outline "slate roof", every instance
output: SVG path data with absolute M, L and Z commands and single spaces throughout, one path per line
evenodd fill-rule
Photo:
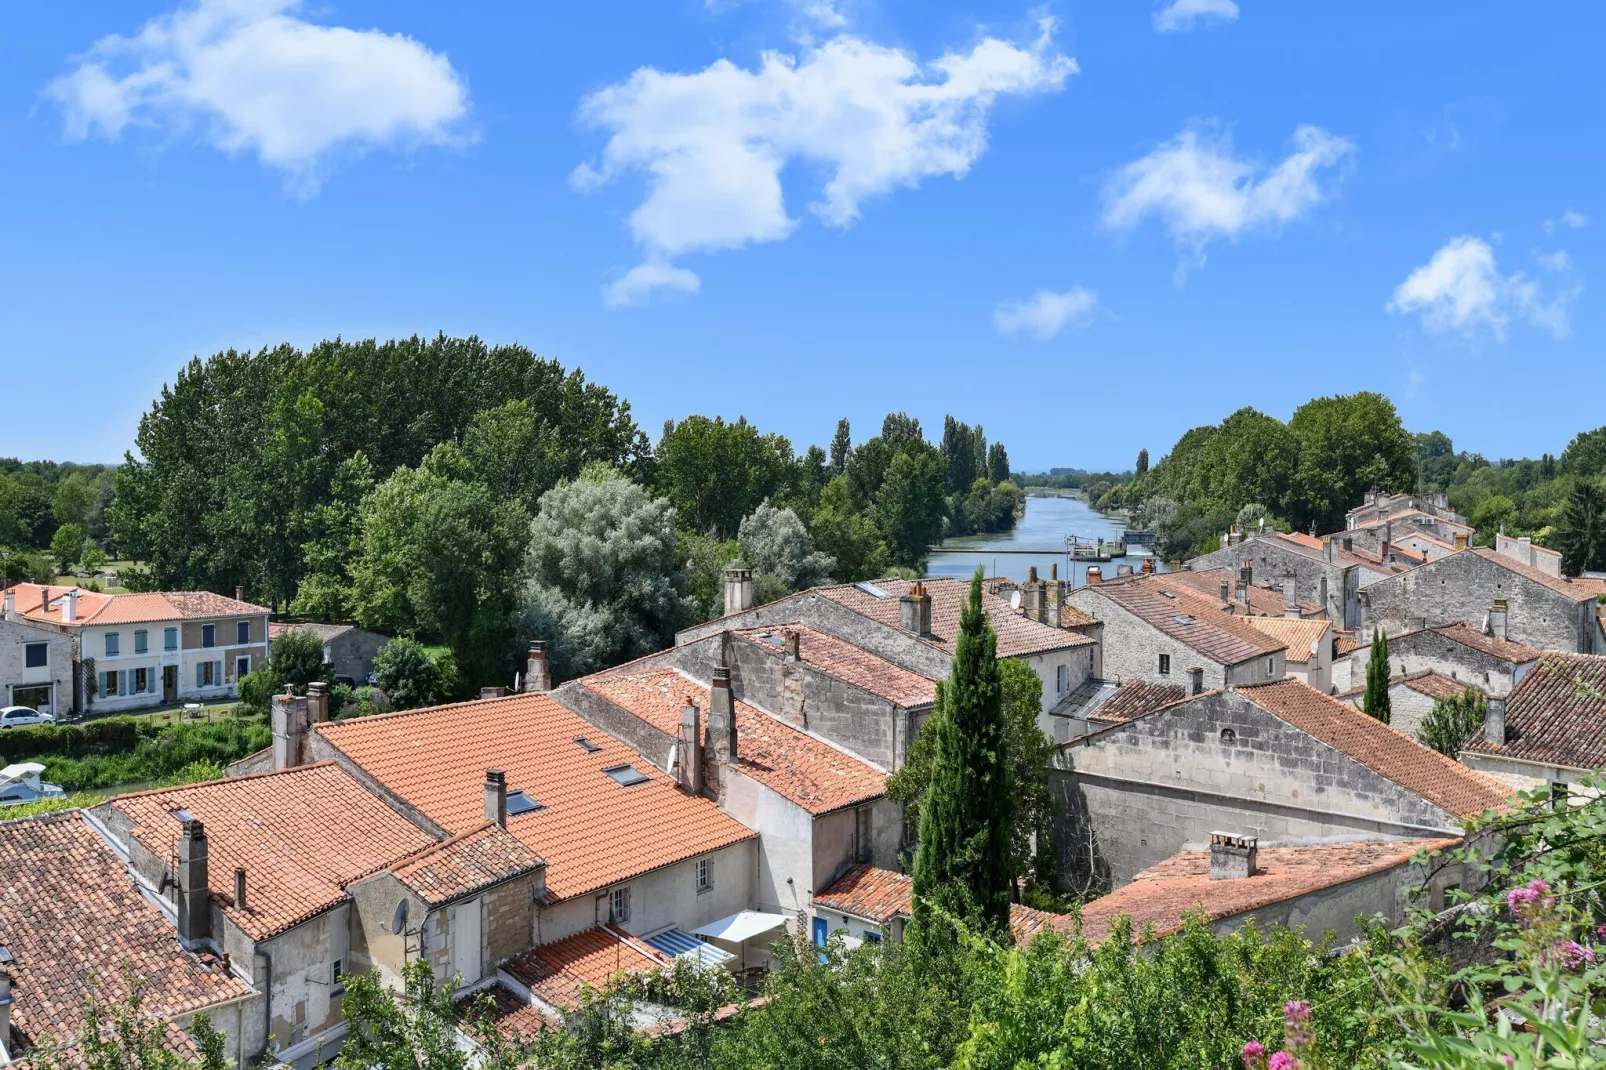
M 1462 841 L 1447 839 L 1343 843 L 1259 848 L 1256 875 L 1247 878 L 1210 881 L 1208 850 L 1184 851 L 1136 875 L 1131 883 L 1085 905 L 1082 910 L 1083 936 L 1091 942 L 1102 942 L 1119 915 L 1131 917 L 1134 936 L 1140 939 L 1147 928 L 1156 937 L 1180 930 L 1187 913 L 1202 912 L 1211 921 L 1227 919 L 1406 864 L 1419 852 L 1449 849 Z
M 1279 617 L 1244 617 L 1245 623 L 1287 648 L 1287 660 L 1298 662 L 1308 661 L 1312 656 L 1313 648 L 1328 635 L 1331 625 L 1327 620 Z
M 1452 624 L 1430 628 L 1428 630 L 1451 641 L 1511 663 L 1520 664 L 1540 658 L 1543 652 L 1538 649 L 1516 641 L 1504 640 L 1491 636 L 1464 622 L 1457 622 Z
M 96 593 L 69 586 L 49 586 L 49 606 L 41 606 L 46 586 L 24 582 L 7 589 L 14 593 L 17 613 L 29 619 L 62 624 L 62 607 L 65 593 L 78 591 L 75 619 L 67 626 L 104 625 L 262 615 L 269 612 L 268 608 L 241 601 L 211 592 L 156 592 L 113 594 Z
M 1085 635 L 1033 621 L 1016 610 L 1004 599 L 983 593 L 983 606 L 997 635 L 997 654 L 1001 657 L 1020 657 L 1092 643 L 1093 639 Z M 818 594 L 860 614 L 894 628 L 899 626 L 899 600 L 911 588 L 911 581 L 890 578 L 876 580 L 870 585 L 887 593 L 885 598 L 878 597 L 853 584 L 828 586 L 815 589 Z M 956 579 L 921 579 L 931 600 L 932 635 L 927 639 L 952 655 L 957 636 L 960 612 L 968 593 L 969 583 Z M 1095 623 L 1094 619 L 1078 611 L 1073 615 L 1062 615 L 1062 622 L 1068 627 Z
M 1228 583 L 1228 603 L 1235 602 L 1237 570 L 1226 567 L 1197 570 L 1185 569 L 1163 574 L 1176 583 L 1187 585 L 1203 595 L 1219 600 L 1220 584 L 1224 578 Z M 1280 618 L 1286 609 L 1282 591 L 1278 588 L 1262 586 L 1251 583 L 1248 590 L 1250 611 L 1255 614 Z M 1319 613 L 1322 608 L 1310 603 L 1296 603 L 1298 609 L 1305 614 Z
M 487 821 L 478 828 L 436 844 L 390 866 L 400 883 L 433 907 L 459 897 L 543 867 L 545 862 L 519 838 L 494 822 Z
M 207 838 L 213 900 L 243 932 L 258 940 L 280 933 L 346 900 L 344 885 L 436 843 L 433 836 L 401 815 L 337 765 L 326 762 L 280 771 L 166 788 L 120 796 L 106 804 L 131 820 L 130 835 L 162 860 L 174 858 L 181 827 L 173 812 L 183 809 L 202 822 Z M 247 870 L 246 907 L 242 910 L 234 903 L 232 875 L 237 866 Z
M 577 1006 L 585 988 L 600 989 L 617 975 L 644 972 L 670 965 L 670 961 L 643 942 L 631 939 L 606 926 L 597 926 L 555 942 L 533 947 L 504 962 L 502 968 L 531 991 L 535 997 L 554 1007 L 565 1009 Z
M 778 627 L 735 630 L 733 634 L 779 656 L 784 656 L 783 642 L 789 634 L 798 637 L 799 661 L 813 669 L 907 709 L 930 704 L 934 701 L 935 684 L 932 680 L 893 664 L 860 647 L 828 634 L 798 623 L 789 623 Z
M 1456 817 L 1467 818 L 1504 804 L 1510 789 L 1428 748 L 1403 733 L 1376 720 L 1356 708 L 1312 688 L 1299 680 L 1285 679 L 1277 682 L 1236 688 L 1236 694 Z
M 11 1020 L 14 1039 L 30 1047 L 46 1040 L 67 1045 L 83 1026 L 84 1003 L 92 980 L 101 999 L 116 1002 L 128 995 L 126 965 L 144 984 L 144 1011 L 165 1019 L 250 995 L 250 989 L 213 960 L 181 950 L 173 925 L 136 888 L 121 860 L 75 809 L 39 817 L 0 822 L 0 942 L 11 951 L 14 1003 Z
M 321 724 L 314 730 L 391 792 L 452 834 L 473 830 L 484 821 L 483 786 L 486 769 L 504 769 L 510 791 L 523 790 L 544 808 L 509 818 L 509 829 L 547 863 L 546 888 L 554 901 L 600 889 L 657 868 L 753 838 L 756 834 L 720 811 L 713 801 L 688 795 L 639 753 L 564 708 L 547 694 L 535 693 Z M 647 778 L 627 788 L 614 780 L 604 770 L 628 763 Z M 600 749 L 590 752 L 574 741 L 584 736 Z
M 1214 596 L 1204 596 L 1192 588 L 1172 582 L 1169 574 L 1155 574 L 1109 581 L 1082 588 L 1106 599 L 1204 656 L 1221 664 L 1233 665 L 1284 649 L 1284 645 L 1268 637 L 1247 623 L 1248 618 L 1225 613 Z
M 887 773 L 870 762 L 738 699 L 734 703 L 738 735 L 738 754 L 733 767 L 816 816 L 883 796 Z M 672 667 L 656 666 L 623 671 L 613 670 L 581 679 L 580 684 L 668 735 L 679 735 L 682 711 L 688 699 L 702 709 L 705 725 L 710 698 L 708 686 Z
M 1507 741 L 1503 746 L 1488 742 L 1480 728 L 1463 749 L 1463 754 L 1487 755 L 1578 769 L 1595 769 L 1606 765 L 1606 656 L 1552 653 L 1529 672 L 1508 697 L 1506 719 Z

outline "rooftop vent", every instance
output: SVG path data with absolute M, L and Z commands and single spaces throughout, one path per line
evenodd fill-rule
M 870 582 L 859 582 L 854 584 L 857 589 L 876 598 L 890 598 L 891 594 L 883 589 Z
M 603 749 L 602 746 L 592 741 L 585 737 L 576 737 L 573 741 L 588 753 L 598 753 Z
M 632 765 L 626 764 L 608 768 L 603 771 L 622 786 L 628 787 L 647 782 L 650 778 Z
M 1175 595 L 1172 591 L 1166 590 L 1161 590 L 1159 593 L 1164 597 L 1171 599 L 1175 599 Z
M 522 790 L 509 791 L 507 799 L 507 812 L 510 817 L 541 810 L 546 807 L 530 797 Z

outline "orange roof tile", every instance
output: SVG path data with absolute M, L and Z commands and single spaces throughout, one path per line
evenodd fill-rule
M 1457 697 L 1472 686 L 1466 683 L 1438 673 L 1430 669 L 1424 669 L 1408 674 L 1396 674 L 1390 678 L 1389 688 L 1405 687 L 1434 699 Z M 1339 693 L 1335 697 L 1346 700 L 1363 695 L 1366 689 L 1365 684 Z
M 1606 656 L 1552 653 L 1527 674 L 1507 698 L 1507 741 L 1499 746 L 1485 739 L 1481 727 L 1464 748 L 1463 752 L 1579 769 L 1596 769 L 1606 765 Z
M 434 837 L 402 816 L 334 763 L 321 763 L 292 769 L 123 795 L 105 804 L 129 817 L 132 836 L 159 858 L 173 858 L 181 828 L 173 811 L 184 810 L 202 822 L 207 836 L 209 867 L 215 889 L 212 897 L 232 923 L 257 940 L 283 931 L 346 900 L 345 884 L 435 843 Z M 232 899 L 232 873 L 237 866 L 247 870 L 246 906 L 241 910 Z
M 494 822 L 486 822 L 478 828 L 436 844 L 390 866 L 399 881 L 427 903 L 437 905 L 477 890 L 544 867 L 544 861 L 521 840 Z
M 876 766 L 739 699 L 734 703 L 738 730 L 738 754 L 734 768 L 816 815 L 878 798 L 884 793 L 887 773 Z M 582 685 L 663 732 L 674 735 L 680 731 L 681 711 L 689 699 L 705 712 L 709 707 L 709 687 L 672 667 L 657 666 L 625 671 L 610 671 L 583 678 Z
M 1215 597 L 1203 595 L 1192 587 L 1173 582 L 1170 574 L 1151 574 L 1104 582 L 1083 589 L 1105 598 L 1179 642 L 1222 664 L 1236 664 L 1283 649 L 1284 645 L 1252 627 L 1248 622 L 1252 618 L 1226 613 Z
M 504 769 L 510 790 L 523 790 L 544 808 L 509 818 L 509 829 L 547 862 L 547 890 L 554 901 L 586 893 L 664 866 L 754 837 L 755 833 L 721 812 L 713 801 L 688 795 L 640 754 L 567 710 L 546 694 L 522 694 L 500 699 L 470 702 L 318 725 L 316 732 L 390 791 L 449 832 L 462 833 L 484 821 L 483 786 L 487 768 Z M 648 779 L 625 788 L 603 770 L 631 764 Z M 601 749 L 591 753 L 573 741 L 585 736 Z
M 779 657 L 784 656 L 784 644 L 787 636 L 794 635 L 798 638 L 799 661 L 820 672 L 906 708 L 928 705 L 934 701 L 935 684 L 932 680 L 899 667 L 858 646 L 799 623 L 790 623 L 775 627 L 738 630 L 732 633 Z
M 1088 636 L 1037 622 L 1020 614 L 1001 598 L 983 594 L 983 606 L 997 635 L 997 654 L 1001 657 L 1019 657 L 1095 642 Z M 894 578 L 874 580 L 871 585 L 887 594 L 884 598 L 868 593 L 855 583 L 817 588 L 816 593 L 858 613 L 894 628 L 899 626 L 900 598 L 909 592 L 912 582 Z M 968 595 L 969 582 L 953 579 L 927 579 L 921 581 L 932 601 L 930 641 L 951 655 L 958 632 L 960 612 Z M 1073 618 L 1061 617 L 1066 626 L 1093 624 L 1094 619 L 1078 611 Z
M 1210 851 L 1184 851 L 1135 876 L 1131 883 L 1082 907 L 1083 934 L 1091 943 L 1104 940 L 1118 915 L 1131 917 L 1135 936 L 1141 937 L 1147 928 L 1156 938 L 1181 929 L 1186 913 L 1201 912 L 1211 921 L 1233 917 L 1408 863 L 1418 852 L 1449 849 L 1462 841 L 1447 839 L 1344 843 L 1260 848 L 1254 877 L 1209 881 Z
M 67 592 L 77 592 L 75 618 L 69 626 L 122 624 L 234 616 L 250 616 L 268 613 L 269 609 L 210 592 L 152 592 L 108 594 L 87 591 L 78 587 L 30 584 L 18 584 L 8 589 L 15 595 L 17 612 L 30 619 L 62 624 L 63 605 Z M 46 590 L 50 593 L 48 606 L 42 603 Z
M 912 880 L 908 875 L 864 864 L 857 864 L 850 867 L 823 892 L 813 896 L 813 905 L 884 926 L 896 918 L 911 916 Z M 1017 942 L 1026 942 L 1039 933 L 1050 931 L 1071 933 L 1075 921 L 1069 916 L 1038 910 L 1019 904 L 1010 904 L 1010 930 Z
M 1451 814 L 1464 819 L 1501 806 L 1511 792 L 1506 787 L 1420 744 L 1414 739 L 1335 698 L 1322 693 L 1297 680 L 1287 679 L 1271 683 L 1236 688 L 1238 695 Z
M 144 984 L 144 1011 L 151 1016 L 171 1017 L 251 995 L 249 987 L 213 962 L 180 949 L 172 924 L 136 888 L 122 862 L 76 810 L 0 823 L 0 939 L 15 958 L 8 968 L 13 980 L 12 1038 L 30 1047 L 46 1041 L 70 1045 L 83 1026 L 85 1001 L 93 982 L 102 1001 L 119 1002 L 128 994 L 126 967 Z
M 471 1035 L 474 1022 L 481 1021 L 496 1028 L 502 1036 L 515 1042 L 532 1040 L 541 1033 L 559 1024 L 527 999 L 511 990 L 508 986 L 499 981 L 489 986 L 475 991 L 457 1001 L 454 1007 L 455 1016 L 459 1026 Z
M 671 961 L 643 943 L 627 938 L 605 926 L 597 926 L 552 943 L 536 946 L 506 961 L 502 967 L 541 1000 L 554 1007 L 565 1009 L 577 1007 L 585 989 L 600 990 L 612 979 L 626 973 L 648 972 L 669 965 Z
M 1478 629 L 1464 622 L 1458 622 L 1447 625 L 1434 627 L 1429 630 L 1454 642 L 1504 660 L 1519 664 L 1538 659 L 1543 653 L 1538 649 L 1516 641 L 1504 640 L 1485 634 Z
M 1124 680 L 1118 685 L 1114 694 L 1106 701 L 1088 714 L 1090 719 L 1108 723 L 1123 723 L 1145 715 L 1169 704 L 1180 701 L 1186 697 L 1186 688 L 1181 685 L 1165 685 L 1136 680 Z
M 1243 618 L 1249 625 L 1287 648 L 1287 660 L 1298 662 L 1307 661 L 1332 628 L 1330 622 L 1320 619 L 1251 616 Z
M 1228 583 L 1228 604 L 1236 600 L 1236 570 L 1225 567 L 1197 570 L 1187 569 L 1165 573 L 1173 582 L 1191 587 L 1200 594 L 1219 600 L 1220 582 L 1225 579 Z M 1249 608 L 1252 613 L 1273 617 L 1281 617 L 1285 609 L 1285 602 L 1280 589 L 1252 584 L 1248 588 Z M 1321 608 L 1311 603 L 1298 603 L 1298 608 L 1305 613 L 1317 613 Z

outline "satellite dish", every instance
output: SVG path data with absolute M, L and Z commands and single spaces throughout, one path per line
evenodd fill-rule
M 1013 609 L 1019 609 L 1021 604 L 1021 592 L 1017 589 L 1011 594 L 1010 604 Z
M 409 901 L 403 897 L 398 903 L 394 911 L 392 921 L 388 931 L 392 933 L 400 933 L 404 931 L 409 915 Z

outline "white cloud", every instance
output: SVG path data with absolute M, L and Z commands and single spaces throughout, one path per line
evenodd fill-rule
M 301 0 L 200 0 L 149 21 L 132 36 L 110 35 L 96 42 L 71 71 L 52 82 L 46 92 L 63 108 L 66 137 L 76 140 L 98 135 L 115 139 L 130 125 L 172 130 L 199 128 L 203 138 L 225 152 L 253 152 L 263 164 L 284 172 L 292 188 L 305 195 L 316 191 L 328 154 L 337 149 L 356 151 L 388 144 L 437 143 L 452 140 L 451 126 L 468 111 L 468 89 L 444 55 L 400 34 L 317 25 L 295 16 Z
M 1538 254 L 1536 258 L 1541 267 L 1548 271 L 1559 273 L 1569 271 L 1572 265 L 1570 255 L 1564 250 L 1558 250 L 1552 253 Z
M 999 303 L 993 314 L 993 324 L 1001 334 L 1029 333 L 1040 340 L 1048 340 L 1070 325 L 1081 326 L 1088 322 L 1097 306 L 1096 293 L 1081 287 L 1077 287 L 1065 292 L 1041 290 L 1025 301 L 1010 301 Z
M 611 134 L 598 162 L 580 165 L 573 174 L 573 185 L 586 191 L 634 170 L 648 175 L 646 197 L 629 216 L 629 226 L 648 264 L 665 265 L 682 254 L 728 249 L 785 238 L 796 225 L 784 202 L 780 174 L 794 160 L 815 165 L 824 179 L 812 211 L 829 226 L 851 225 L 867 199 L 939 174 L 962 177 L 987 148 L 987 112 L 998 95 L 1056 91 L 1076 69 L 1075 62 L 1052 48 L 1053 21 L 1043 20 L 1039 38 L 1025 46 L 986 36 L 966 53 L 951 52 L 923 64 L 910 54 L 843 33 L 796 56 L 767 51 L 754 71 L 722 59 L 693 74 L 666 73 L 648 67 L 585 98 L 580 109 L 582 120 Z
M 1575 210 L 1569 209 L 1562 214 L 1562 220 L 1569 228 L 1579 229 L 1589 226 L 1589 219 L 1582 213 Z
M 1356 151 L 1352 142 L 1309 124 L 1295 129 L 1292 152 L 1263 174 L 1254 162 L 1235 156 L 1229 136 L 1210 127 L 1190 127 L 1149 154 L 1124 166 L 1105 187 L 1103 218 L 1106 225 L 1118 229 L 1133 228 L 1152 215 L 1163 219 L 1176 242 L 1190 251 L 1195 262 L 1202 264 L 1205 244 L 1216 238 L 1235 238 L 1245 231 L 1292 221 L 1326 197 L 1317 174 L 1348 159 Z
M 1435 252 L 1428 262 L 1414 270 L 1396 289 L 1386 309 L 1395 314 L 1421 313 L 1424 328 L 1436 333 L 1457 332 L 1473 337 L 1485 331 L 1502 340 L 1510 323 L 1515 319 L 1549 331 L 1558 340 L 1571 334 L 1567 308 L 1580 292 L 1575 286 L 1547 299 L 1537 284 L 1519 273 L 1507 275 L 1499 271 L 1492 246 L 1473 236 L 1457 236 Z
M 1239 14 L 1238 5 L 1232 0 L 1172 0 L 1153 14 L 1153 24 L 1156 31 L 1164 33 L 1190 31 L 1200 22 L 1217 20 L 1226 21 L 1236 20 Z
M 604 287 L 604 302 L 609 307 L 626 307 L 643 304 L 654 290 L 664 289 L 696 294 L 700 288 L 700 278 L 693 272 L 659 260 L 650 259 L 628 271 L 618 279 Z

